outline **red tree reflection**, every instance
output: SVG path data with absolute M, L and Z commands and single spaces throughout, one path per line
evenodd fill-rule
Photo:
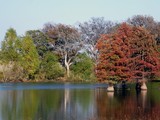
M 95 119 L 98 120 L 159 120 L 160 116 L 160 103 L 159 103 L 155 105 L 155 101 L 147 97 L 147 91 L 142 91 L 139 93 L 134 93 L 134 95 L 129 92 L 123 93 L 121 90 L 119 93 L 115 92 L 116 93 L 106 92 L 105 90 L 101 90 L 96 94 L 97 96 L 96 102 L 97 104 L 97 115 Z

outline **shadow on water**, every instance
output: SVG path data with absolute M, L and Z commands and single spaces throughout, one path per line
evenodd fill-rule
M 0 84 L 0 120 L 153 120 L 159 120 L 160 116 L 160 88 L 159 90 L 160 84 L 158 83 L 154 83 L 148 84 L 148 91 L 141 91 L 137 92 L 133 89 L 127 91 L 123 91 L 107 92 L 106 88 L 106 84 L 46 84 L 26 84 L 20 83 L 22 84 Z

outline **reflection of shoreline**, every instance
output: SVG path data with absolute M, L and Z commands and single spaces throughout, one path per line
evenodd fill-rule
M 108 98 L 113 99 L 114 95 L 114 92 L 107 92 Z
M 142 108 L 145 109 L 146 105 L 147 94 L 147 90 L 141 90 L 140 95 L 141 93 L 142 103 Z
M 147 93 L 147 91 L 145 90 L 141 90 L 141 92 L 140 92 L 142 97 L 146 97 Z

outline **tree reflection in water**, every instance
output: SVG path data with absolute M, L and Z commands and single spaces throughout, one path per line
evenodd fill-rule
M 95 111 L 94 104 L 94 94 L 93 90 L 87 90 L 83 89 L 78 90 L 78 89 L 73 90 L 67 89 L 61 89 L 57 90 L 21 90 L 0 91 L 1 92 L 0 103 L 0 120 L 76 120 L 86 120 L 94 116 L 94 109 Z
M 113 93 L 107 93 L 106 90 L 104 90 L 100 92 L 102 93 L 97 93 L 102 95 L 98 95 L 97 100 L 97 114 L 98 114 L 96 119 L 99 120 L 159 120 L 160 116 L 160 101 L 156 102 L 153 96 L 151 91 L 149 96 L 147 93 L 147 91 L 141 91 L 138 93 L 133 92 L 135 91 L 126 91 L 125 95 L 123 91 L 116 91 L 114 92 L 114 96 L 113 98 Z M 159 94 L 160 96 L 160 93 Z
M 31 90 L 0 90 L 0 120 L 159 120 L 160 116 L 160 92 L 156 87 L 152 86 L 152 89 L 148 89 L 147 91 L 141 91 L 137 93 L 135 90 L 125 91 L 121 91 L 109 92 L 104 88 L 80 89 L 65 89 Z

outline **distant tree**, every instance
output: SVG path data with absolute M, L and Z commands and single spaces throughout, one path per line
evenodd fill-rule
M 44 74 L 45 79 L 50 79 L 48 80 L 52 79 L 55 79 L 59 77 L 63 77 L 64 75 L 64 70 L 62 66 L 60 64 L 58 60 L 58 56 L 57 56 L 52 52 L 47 52 L 45 55 L 43 60 L 42 60 L 40 72 L 41 70 L 42 74 Z
M 160 49 L 160 22 L 157 23 L 157 28 L 156 37 L 157 45 L 159 45 L 159 49 Z M 160 50 L 159 50 L 159 51 L 160 51 Z
M 88 21 L 83 23 L 79 23 L 79 31 L 80 31 L 84 46 L 83 47 L 83 51 L 87 51 L 85 52 L 94 60 L 96 60 L 97 51 L 95 47 L 96 44 L 98 39 L 99 39 L 101 34 L 106 34 L 111 32 L 111 30 L 112 32 L 114 28 L 114 24 L 113 22 L 104 20 L 104 18 L 102 17 L 100 18 L 90 18 L 92 19 Z
M 32 39 L 36 47 L 36 49 L 37 49 L 40 56 L 41 56 L 42 58 L 46 51 L 47 52 L 50 48 L 49 44 L 50 40 L 49 37 L 39 30 L 30 30 L 26 32 L 26 35 L 29 35 Z
M 76 56 L 81 48 L 80 35 L 77 29 L 71 26 L 62 24 L 46 24 L 43 30 L 44 33 L 49 36 L 52 40 L 52 42 L 50 44 L 52 47 L 53 45 L 52 50 L 60 56 L 61 56 L 61 61 L 62 65 L 64 65 L 66 69 L 67 73 L 67 77 L 71 76 L 70 75 L 70 67 L 73 63 L 73 60 Z
M 21 56 L 21 65 L 23 69 L 24 74 L 25 74 L 28 79 L 33 79 L 34 77 L 35 72 L 38 70 L 40 62 L 39 60 L 39 56 L 35 46 L 31 37 L 29 36 L 25 36 L 22 38 L 21 45 L 21 52 L 20 50 Z
M 151 77 L 159 73 L 160 66 L 159 53 L 157 50 L 157 47 L 153 38 L 150 33 L 145 30 L 144 28 L 140 27 L 133 27 L 128 25 L 124 23 L 118 28 L 117 32 L 113 34 L 103 35 L 99 40 L 97 44 L 97 48 L 99 53 L 98 61 L 96 69 L 96 74 L 100 81 L 109 80 L 113 80 L 117 81 L 122 80 L 130 80 L 136 78 Z
M 75 76 L 77 76 L 84 80 L 93 80 L 94 78 L 94 71 L 93 73 L 94 69 L 94 63 L 92 59 L 85 54 L 79 54 L 74 60 L 74 64 L 72 64 L 71 69 Z
M 137 15 L 133 16 L 133 17 L 128 19 L 127 22 L 128 23 L 134 26 L 138 26 L 136 27 L 140 26 L 143 27 L 149 31 L 154 37 L 157 42 L 158 45 L 160 42 L 160 24 L 154 20 L 155 19 L 151 16 Z
M 151 16 L 137 15 L 133 16 L 133 17 L 128 19 L 127 22 L 132 25 L 139 27 L 140 26 L 145 28 L 151 31 L 152 29 L 156 24 L 156 22 L 155 22 L 153 17 Z

